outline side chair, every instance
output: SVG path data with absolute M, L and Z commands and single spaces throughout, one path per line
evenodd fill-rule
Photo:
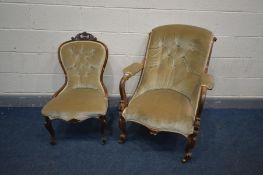
M 83 121 L 90 118 L 99 118 L 101 125 L 101 141 L 103 145 L 106 141 L 106 127 L 107 123 L 106 116 L 108 105 L 108 97 L 107 90 L 103 82 L 103 74 L 108 57 L 108 50 L 105 44 L 99 41 L 91 34 L 84 32 L 78 34 L 69 41 L 67 41 L 61 44 L 58 50 L 58 58 L 65 75 L 65 83 L 53 96 L 51 100 L 43 107 L 41 112 L 45 119 L 45 126 L 50 135 L 50 144 L 56 144 L 55 132 L 52 126 L 52 120 L 56 119 L 60 119 L 65 121 L 74 123 Z

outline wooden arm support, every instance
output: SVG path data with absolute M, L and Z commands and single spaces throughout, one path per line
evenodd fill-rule
M 134 63 L 130 65 L 123 69 L 123 73 L 126 74 L 130 74 L 132 76 L 136 74 L 137 73 L 142 70 L 143 66 L 143 64 L 139 63 Z
M 143 64 L 139 63 L 134 63 L 125 68 L 123 70 L 124 75 L 123 76 L 120 81 L 119 88 L 121 98 L 120 105 L 120 111 L 123 111 L 126 106 L 127 108 L 128 102 L 128 101 L 125 89 L 125 85 L 127 80 L 134 75 L 143 69 Z
M 206 73 L 205 72 L 202 76 L 202 80 L 201 84 L 202 82 L 201 86 L 203 86 L 208 87 L 206 88 L 210 90 L 213 89 L 214 85 L 214 80 L 213 76 Z

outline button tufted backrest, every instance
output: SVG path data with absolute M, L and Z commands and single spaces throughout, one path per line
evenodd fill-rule
M 71 41 L 65 43 L 60 46 L 59 52 L 59 56 L 65 72 L 67 79 L 66 89 L 71 88 L 88 88 L 97 89 L 103 93 L 106 93 L 104 89 L 100 78 L 102 73 L 103 73 L 104 65 L 106 61 L 107 57 L 107 50 L 103 44 L 99 42 L 93 41 Z
M 209 57 L 211 46 L 213 42 L 213 34 L 209 31 L 205 29 L 197 27 L 185 25 L 168 25 L 162 26 L 153 29 L 150 35 L 148 46 L 145 58 L 144 68 L 142 74 L 138 87 L 134 95 L 135 97 L 149 90 L 160 89 L 169 89 L 178 91 L 187 97 L 191 100 L 192 94 L 199 90 L 200 84 L 200 76 L 205 70 Z

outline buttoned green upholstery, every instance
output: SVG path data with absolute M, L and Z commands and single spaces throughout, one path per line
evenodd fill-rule
M 67 79 L 66 85 L 62 91 L 55 97 L 44 106 L 42 110 L 42 114 L 49 117 L 51 119 L 62 119 L 67 121 L 74 120 L 82 121 L 91 117 L 98 117 L 101 115 L 105 115 L 107 110 L 108 104 L 108 99 L 106 91 L 103 86 L 101 82 L 100 77 L 102 73 L 103 66 L 106 60 L 106 49 L 103 44 L 97 42 L 91 41 L 72 41 L 64 43 L 60 46 L 59 50 L 59 54 L 61 61 L 63 67 L 65 71 Z

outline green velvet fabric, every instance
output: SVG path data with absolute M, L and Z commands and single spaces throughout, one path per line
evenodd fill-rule
M 200 94 L 201 86 L 207 86 L 210 90 L 213 86 L 213 78 L 204 72 L 208 61 L 211 47 L 213 43 L 214 36 L 211 32 L 205 29 L 197 27 L 185 25 L 167 25 L 158 27 L 152 30 L 150 37 L 140 81 L 133 97 L 125 110 L 124 109 L 123 116 L 129 121 L 136 121 L 152 129 L 157 128 L 161 131 L 166 131 L 177 132 L 187 136 L 193 132 L 193 123 Z M 169 98 L 173 95 L 173 100 Z M 152 94 L 152 98 L 148 95 Z M 153 103 L 153 97 L 155 100 Z
M 101 75 L 104 63 L 105 63 L 107 54 L 106 49 L 104 45 L 98 42 L 90 41 L 72 41 L 64 43 L 60 46 L 59 53 L 60 59 L 66 74 L 67 80 L 66 85 L 62 91 L 54 98 L 45 105 L 42 110 L 42 114 L 49 117 L 51 119 L 59 118 L 68 121 L 73 119 L 81 121 L 91 117 L 97 117 L 100 115 L 105 115 L 107 110 L 108 102 L 107 95 L 100 80 Z

